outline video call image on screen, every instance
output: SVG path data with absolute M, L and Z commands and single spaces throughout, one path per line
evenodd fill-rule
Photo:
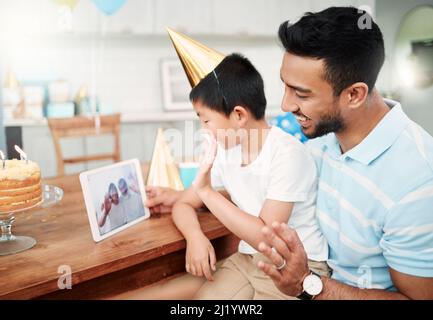
M 134 164 L 124 164 L 126 165 L 114 168 L 108 172 L 99 172 L 88 176 L 89 189 L 91 194 L 100 235 L 105 234 L 145 215 L 145 209 L 143 203 L 143 199 L 140 190 L 136 170 Z

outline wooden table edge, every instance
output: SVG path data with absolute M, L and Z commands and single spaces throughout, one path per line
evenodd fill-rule
M 157 247 L 149 251 L 136 253 L 117 260 L 108 262 L 72 273 L 72 285 L 76 285 L 129 267 L 153 260 L 159 257 L 173 253 L 186 248 L 185 241 L 186 240 L 182 239 L 175 242 L 161 247 Z M 12 291 L 0 294 L 0 300 L 33 299 L 60 290 L 57 283 L 60 276 L 43 282 L 36 283 L 30 286 L 24 287 L 15 291 Z M 210 240 L 214 240 L 232 234 L 229 230 L 224 227 L 206 232 L 205 233 Z M 93 272 L 96 270 L 102 270 L 100 269 L 107 270 L 107 272 Z M 141 255 L 145 257 L 141 259 L 136 259 Z M 135 261 L 129 264 L 128 261 Z M 108 268 L 101 268 L 106 266 Z M 151 255 L 156 253 L 156 255 Z

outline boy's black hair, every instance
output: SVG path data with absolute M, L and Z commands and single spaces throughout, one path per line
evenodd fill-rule
M 306 13 L 299 21 L 292 25 L 287 21 L 281 24 L 278 32 L 280 40 L 287 52 L 300 56 L 323 59 L 325 64 L 325 79 L 332 85 L 335 96 L 339 96 L 344 89 L 357 82 L 362 82 L 367 84 L 370 94 L 374 87 L 385 57 L 383 36 L 378 26 L 367 12 L 353 7 L 331 7 L 317 13 Z
M 266 103 L 263 80 L 260 74 L 247 58 L 239 54 L 234 53 L 225 57 L 215 69 L 205 77 L 194 87 L 190 93 L 190 99 L 193 103 L 199 101 L 207 107 L 223 114 L 228 117 L 233 110 L 235 106 L 241 106 L 250 111 L 254 118 L 258 120 L 263 119 L 265 115 Z

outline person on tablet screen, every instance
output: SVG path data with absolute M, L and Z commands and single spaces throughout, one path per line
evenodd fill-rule
M 133 188 L 128 187 L 128 185 L 125 179 L 121 178 L 118 182 L 118 187 L 121 194 L 120 200 L 120 204 L 123 208 L 128 222 L 136 219 L 140 217 L 144 216 L 145 212 L 144 211 L 144 206 L 140 194 L 134 191 Z
M 98 222 L 100 228 L 106 224 L 108 219 L 112 230 L 119 227 L 123 225 L 127 222 L 127 218 L 123 207 L 120 203 L 120 199 L 117 187 L 114 183 L 110 183 L 109 188 L 108 194 L 105 195 L 104 200 L 104 208 L 101 216 Z

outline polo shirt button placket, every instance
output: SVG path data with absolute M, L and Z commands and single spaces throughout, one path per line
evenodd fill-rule
M 339 181 L 340 177 L 338 175 L 333 177 L 332 185 L 334 189 L 338 191 L 339 183 Z M 341 171 L 343 165 L 342 163 L 342 159 L 341 157 L 337 159 L 336 160 L 336 166 L 339 172 L 340 171 Z

